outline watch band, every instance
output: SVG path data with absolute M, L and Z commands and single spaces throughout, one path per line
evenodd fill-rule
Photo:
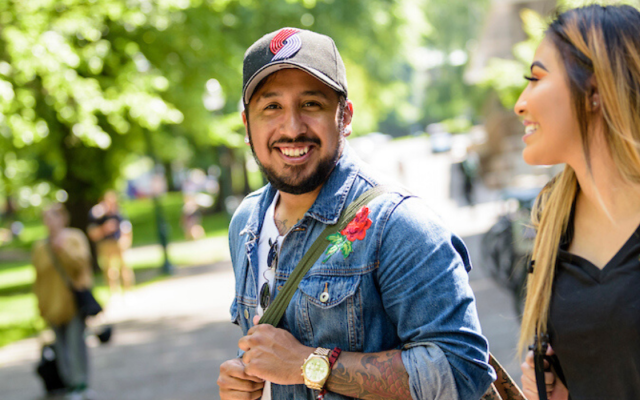
M 314 352 L 313 354 L 326 357 L 329 357 L 332 352 L 332 350 L 330 349 L 318 347 Z
M 331 352 L 329 356 L 329 365 L 330 370 L 332 369 L 337 359 L 341 352 L 341 348 L 335 347 Z M 317 398 L 317 400 L 323 400 L 325 395 L 327 391 L 326 387 L 323 387 L 323 388 L 320 392 Z

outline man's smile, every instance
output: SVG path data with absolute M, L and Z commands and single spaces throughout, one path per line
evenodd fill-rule
M 278 145 L 274 146 L 274 150 L 279 154 L 286 164 L 293 164 L 297 165 L 302 164 L 308 161 L 311 156 L 316 148 L 316 146 L 311 144 L 306 144 L 302 145 Z

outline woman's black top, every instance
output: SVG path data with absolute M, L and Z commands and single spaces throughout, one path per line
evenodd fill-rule
M 573 221 L 569 221 L 570 228 L 563 238 L 559 252 L 550 308 L 549 331 L 550 342 L 558 357 L 572 400 L 603 399 L 640 399 L 640 226 L 602 270 L 587 260 L 566 251 L 573 236 Z

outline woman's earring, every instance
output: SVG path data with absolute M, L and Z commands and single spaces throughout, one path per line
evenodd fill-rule
M 593 107 L 597 107 L 598 103 L 594 101 L 593 104 L 592 102 Z
M 244 141 L 245 144 L 249 144 L 250 142 L 249 137 L 247 136 L 245 136 Z

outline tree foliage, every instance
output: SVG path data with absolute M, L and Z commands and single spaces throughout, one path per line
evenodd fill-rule
M 498 95 L 503 106 L 508 109 L 512 109 L 528 82 L 521 78 L 528 73 L 537 47 L 544 37 L 546 29 L 552 16 L 544 16 L 530 9 L 523 9 L 520 15 L 522 20 L 522 27 L 527 36 L 527 40 L 517 43 L 513 48 L 513 59 L 507 59 L 494 58 L 490 60 L 485 70 L 482 85 L 494 89 Z M 559 0 L 557 4 L 557 10 L 561 12 L 570 8 L 580 7 L 596 3 L 604 5 L 619 4 L 628 4 L 638 8 L 640 4 L 640 0 L 602 0 L 594 2 L 593 0 Z
M 243 53 L 250 44 L 264 34 L 284 26 L 307 28 L 333 36 L 346 64 L 351 98 L 356 105 L 355 132 L 373 131 L 389 113 L 407 103 L 410 85 L 406 80 L 410 54 L 434 32 L 428 13 L 435 0 L 5 0 L 0 0 L 0 193 L 17 199 L 22 206 L 41 204 L 42 197 L 60 195 L 56 188 L 65 189 L 78 226 L 82 226 L 81 216 L 105 189 L 112 187 L 121 174 L 123 165 L 131 154 L 143 155 L 153 148 L 159 161 L 168 165 L 175 160 L 189 166 L 205 156 L 207 163 L 221 163 L 214 147 L 243 148 L 243 128 L 238 114 L 241 90 Z

